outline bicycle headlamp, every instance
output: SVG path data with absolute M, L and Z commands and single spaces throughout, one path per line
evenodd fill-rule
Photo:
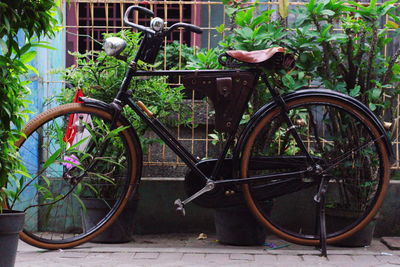
M 108 56 L 114 56 L 118 55 L 123 51 L 126 46 L 126 42 L 122 39 L 118 37 L 110 37 L 105 40 L 103 47 L 105 51 Z
M 151 20 L 150 26 L 155 32 L 159 32 L 163 30 L 164 26 L 164 22 L 163 19 L 159 18 L 160 17 L 156 17 Z

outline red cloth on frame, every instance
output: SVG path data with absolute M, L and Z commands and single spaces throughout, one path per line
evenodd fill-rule
M 71 145 L 72 145 L 75 138 L 76 132 L 76 127 L 74 117 L 78 114 L 71 114 L 69 118 L 68 126 L 63 140 Z M 84 96 L 82 90 L 83 89 L 78 88 L 75 94 L 74 98 L 73 103 L 84 103 L 79 98 Z

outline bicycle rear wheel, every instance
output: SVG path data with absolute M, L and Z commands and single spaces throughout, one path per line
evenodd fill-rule
M 354 106 L 332 97 L 324 96 L 305 96 L 287 102 L 289 116 L 295 124 L 296 129 L 312 157 L 323 169 L 322 173 L 328 180 L 326 199 L 326 212 L 327 242 L 333 243 L 351 235 L 366 225 L 374 216 L 381 205 L 389 183 L 390 167 L 387 148 L 384 143 L 384 139 L 377 126 L 365 113 Z M 253 183 L 243 186 L 244 196 L 251 210 L 263 225 L 279 236 L 294 243 L 313 245 L 319 244 L 317 203 L 314 199 L 322 177 L 309 177 L 295 177 L 283 180 L 273 180 Z M 276 107 L 266 114 L 254 127 L 245 142 L 241 162 L 241 177 L 252 177 L 264 174 L 305 170 L 311 165 L 301 153 L 300 149 L 292 135 L 287 124 L 281 114 L 281 108 Z M 264 208 L 266 199 L 272 199 L 273 207 Z
M 70 248 L 91 240 L 111 225 L 122 211 L 135 189 L 140 171 L 140 149 L 134 130 L 121 120 L 117 121 L 115 129 L 111 129 L 112 115 L 103 110 L 76 103 L 56 107 L 40 114 L 27 124 L 25 131 L 26 137 L 17 142 L 22 161 L 30 177 L 19 177 L 21 185 L 24 189 L 16 200 L 9 199 L 8 205 L 26 212 L 24 229 L 20 236 L 22 240 L 34 246 L 47 249 Z M 87 214 L 86 200 L 100 199 L 107 208 L 105 217 L 98 219 L 89 218 L 90 223 L 85 223 L 82 218 Z

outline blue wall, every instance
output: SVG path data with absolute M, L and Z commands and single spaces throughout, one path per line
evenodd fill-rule
M 39 75 L 32 72 L 28 75 L 31 82 L 29 86 L 31 93 L 28 98 L 31 102 L 29 108 L 33 113 L 29 115 L 30 119 L 49 107 L 44 107 L 45 101 L 59 92 L 63 85 L 59 74 L 51 74 L 50 72 L 57 69 L 61 69 L 65 67 L 65 54 L 66 48 L 65 35 L 65 31 L 63 30 L 57 33 L 54 39 L 44 39 L 43 41 L 49 42 L 49 45 L 56 50 L 51 50 L 43 48 L 35 48 L 37 55 L 35 59 L 30 64 L 38 70 Z M 31 159 L 38 159 L 38 143 L 36 138 L 31 138 L 29 142 L 24 144 L 24 148 L 19 151 L 24 161 L 29 161 L 29 165 L 26 165 L 30 174 L 37 173 L 39 162 L 33 161 Z M 25 190 L 21 197 L 22 202 L 25 198 L 29 199 L 34 197 L 35 191 Z M 35 230 L 37 222 L 37 218 L 34 217 L 29 220 L 30 228 Z M 28 210 L 27 218 L 37 211 L 31 208 L 31 215 Z M 23 34 L 19 33 L 19 40 L 23 40 Z

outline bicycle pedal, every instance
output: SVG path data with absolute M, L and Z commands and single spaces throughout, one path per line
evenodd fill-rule
M 174 203 L 175 207 L 176 207 L 176 211 L 179 215 L 184 216 L 185 216 L 185 209 L 183 204 L 181 200 L 180 199 L 176 199 Z

